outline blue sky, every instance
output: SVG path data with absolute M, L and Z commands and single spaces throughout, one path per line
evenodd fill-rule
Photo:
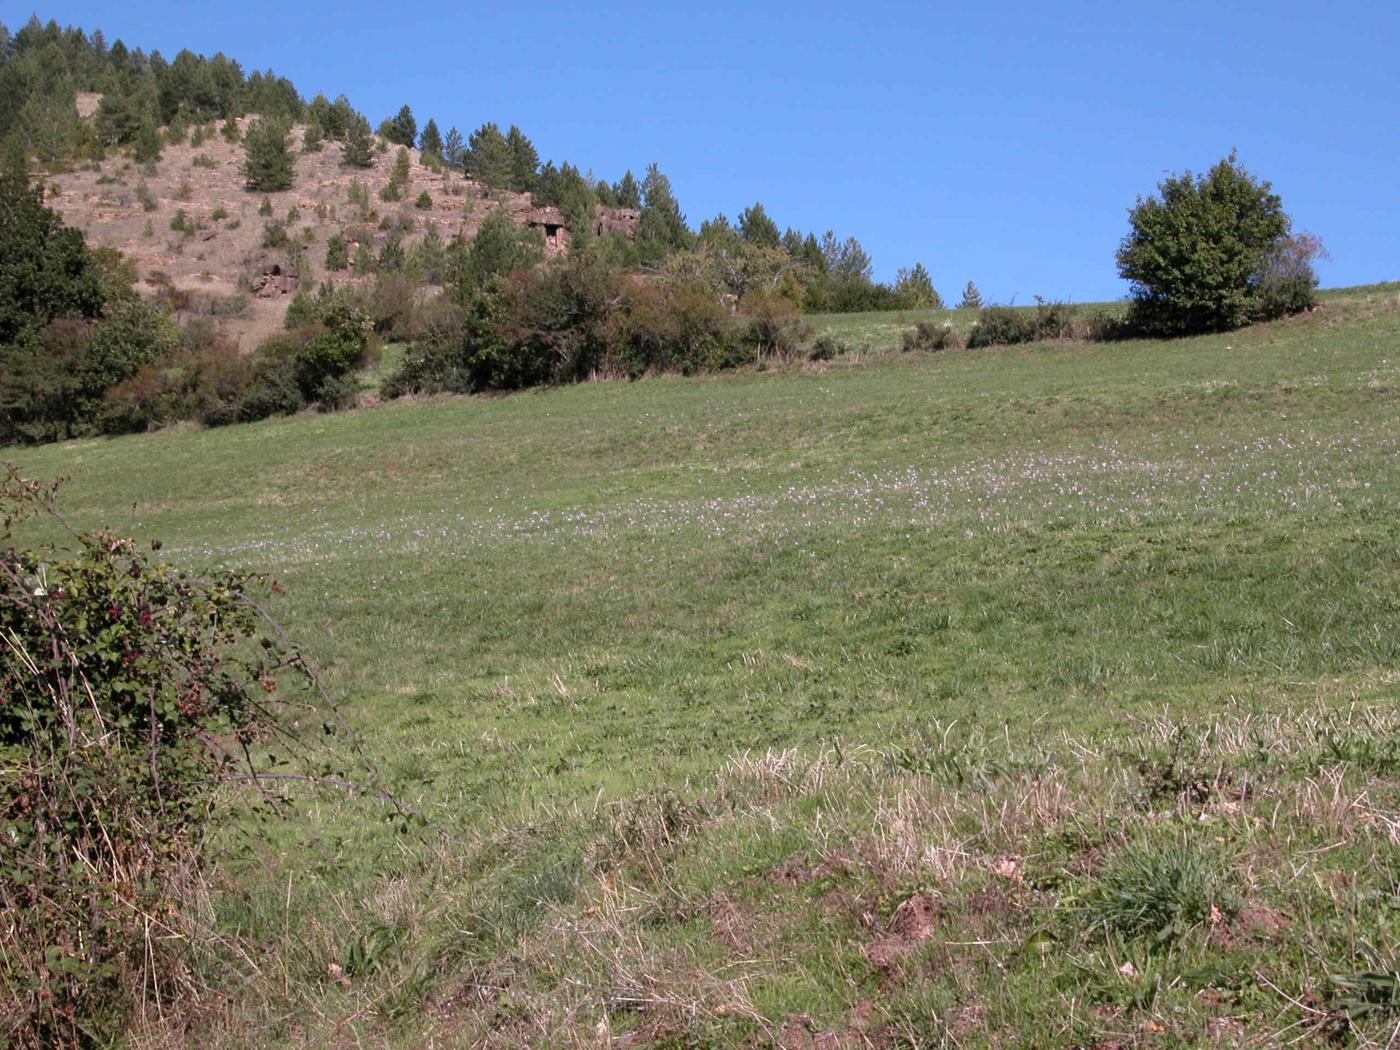
M 873 257 L 878 278 L 921 260 L 946 298 L 974 279 L 989 300 L 1027 302 L 1035 295 L 1084 301 L 1122 296 L 1112 256 L 1126 229 L 1126 210 L 1168 171 L 1202 170 L 1235 147 L 1245 168 L 1273 182 L 1298 228 L 1321 234 L 1333 257 L 1320 268 L 1326 285 L 1400 279 L 1400 3 L 1187 2 L 959 3 L 532 4 L 301 2 L 279 5 L 146 2 L 63 2 L 41 9 L 0 2 L 0 21 L 14 28 L 36 13 L 172 56 L 181 48 L 230 54 L 247 69 L 273 67 L 307 95 L 344 93 L 376 123 L 407 101 L 422 125 L 429 116 L 467 132 L 484 121 L 520 124 L 546 158 L 569 161 L 610 179 L 655 160 L 669 176 L 691 223 L 761 201 L 780 225 L 857 236 Z

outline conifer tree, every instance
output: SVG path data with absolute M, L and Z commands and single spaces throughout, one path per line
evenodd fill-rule
M 486 123 L 473 132 L 468 141 L 468 147 L 465 159 L 467 173 L 473 178 L 491 188 L 505 188 L 511 185 L 515 159 L 510 145 L 495 123 Z
M 689 246 L 693 239 L 667 177 L 660 171 L 658 164 L 652 163 L 648 168 L 642 185 L 643 205 L 636 238 L 639 250 L 644 257 L 653 260 Z
M 293 182 L 294 172 L 288 120 L 281 117 L 260 117 L 249 126 L 244 137 L 245 158 L 243 167 L 247 189 L 257 192 L 274 192 L 290 188 Z
M 362 116 L 357 116 L 357 119 L 352 120 L 346 132 L 342 154 L 342 163 L 347 166 L 359 168 L 367 168 L 373 165 L 374 156 L 368 121 Z
M 510 150 L 511 158 L 510 188 L 517 192 L 528 192 L 535 184 L 539 162 L 538 154 L 534 146 L 517 125 L 511 125 L 506 136 L 506 142 Z
M 458 129 L 454 125 L 449 130 L 444 140 L 441 153 L 442 158 L 448 166 L 457 169 L 462 169 L 465 152 L 465 143 Z
M 307 125 L 303 135 L 302 152 L 307 153 L 321 152 L 323 145 L 323 135 L 321 125 L 313 121 Z
M 973 282 L 969 280 L 962 294 L 962 298 L 958 304 L 958 309 L 980 309 L 983 305 L 981 293 Z
M 442 159 L 443 147 L 442 138 L 435 120 L 430 118 L 425 126 L 419 139 L 419 149 L 423 155 Z
M 912 269 L 902 268 L 897 272 L 894 287 L 894 291 L 900 307 L 906 309 L 942 309 L 944 304 L 932 283 L 930 275 L 922 263 L 916 263 Z
M 349 264 L 348 251 L 348 243 L 342 234 L 338 232 L 331 235 L 327 243 L 325 263 L 327 269 L 333 271 L 341 271 L 347 269 Z
M 164 145 L 160 134 L 152 120 L 145 120 L 136 134 L 133 144 L 133 158 L 140 164 L 154 163 L 160 159 Z
M 776 248 L 780 246 L 780 236 L 777 226 L 767 214 L 761 203 L 758 202 L 738 214 L 738 224 L 740 235 L 746 242 L 762 247 Z
M 614 195 L 618 207 L 637 209 L 641 209 L 641 187 L 629 169 L 619 181 L 613 187 Z
M 392 143 L 412 148 L 415 144 L 417 137 L 417 124 L 409 106 L 405 104 L 388 124 L 384 136 Z

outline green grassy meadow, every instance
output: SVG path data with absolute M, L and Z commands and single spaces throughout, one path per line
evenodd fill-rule
M 596 384 L 503 396 L 388 403 L 354 412 L 14 451 L 28 477 L 68 476 L 63 506 L 71 522 L 161 540 L 171 561 L 270 571 L 283 585 L 270 608 L 317 662 L 384 786 L 432 821 L 407 826 L 376 800 L 302 791 L 285 816 L 215 833 L 219 876 L 202 899 L 195 1005 L 175 1018 L 153 1010 L 136 1045 L 873 1046 L 1388 1045 L 1400 1012 L 1400 285 L 1330 292 L 1317 313 L 1244 331 L 1171 343 L 1065 344 L 907 355 L 892 349 L 915 314 L 808 319 L 867 354 L 817 367 Z

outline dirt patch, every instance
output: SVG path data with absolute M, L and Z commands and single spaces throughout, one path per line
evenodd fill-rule
M 875 1009 L 871 999 L 862 999 L 851 1008 L 848 1021 L 838 1028 L 817 1029 L 811 1017 L 804 1014 L 791 1014 L 779 1029 L 776 1041 L 781 1050 L 877 1050 L 893 1045 L 893 1041 L 882 1028 L 871 1028 L 870 1021 Z
M 1288 927 L 1289 921 L 1286 916 L 1263 901 L 1252 899 L 1246 903 L 1235 917 L 1234 923 L 1238 928 L 1251 934 L 1272 937 Z
M 800 854 L 791 856 L 772 869 L 769 874 L 773 881 L 788 885 L 801 886 L 827 878 L 850 876 L 855 863 L 848 854 L 838 851 L 823 853 L 818 861 L 812 862 L 805 856 Z
M 875 970 L 890 971 L 894 969 L 922 943 L 931 936 L 941 913 L 941 905 L 929 895 L 915 895 L 902 903 L 886 925 L 882 935 L 861 949 L 867 961 Z

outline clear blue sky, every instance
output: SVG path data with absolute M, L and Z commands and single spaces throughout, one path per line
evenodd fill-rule
M 1112 255 L 1126 228 L 1126 209 L 1169 171 L 1202 170 L 1236 146 L 1245 168 L 1273 182 L 1298 227 L 1321 234 L 1334 259 L 1321 267 L 1326 286 L 1400 279 L 1400 0 L 1346 3 L 1252 2 L 898 3 L 580 4 L 294 2 L 289 4 L 60 2 L 38 10 L 0 0 L 0 20 L 15 28 L 35 13 L 165 53 L 223 50 L 247 69 L 273 67 L 307 95 L 344 93 L 376 123 L 408 101 L 421 125 L 431 116 L 466 133 L 484 121 L 520 124 L 546 159 L 567 160 L 610 179 L 655 160 L 669 176 L 692 225 L 761 200 L 779 225 L 857 236 L 874 258 L 877 278 L 889 279 L 898 267 L 922 260 L 946 298 L 972 278 L 990 300 L 1029 302 L 1033 295 L 1088 300 L 1121 296 Z

